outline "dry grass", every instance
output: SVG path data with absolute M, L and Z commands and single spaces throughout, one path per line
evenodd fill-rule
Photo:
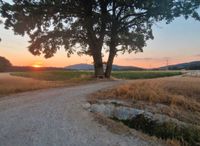
M 171 78 L 166 78 L 143 80 L 132 81 L 129 83 L 127 83 L 106 91 L 100 91 L 90 96 L 89 99 L 90 102 L 97 102 L 98 100 L 115 99 L 120 100 L 127 101 L 127 106 L 131 106 L 135 108 L 142 109 L 155 113 L 166 115 L 179 120 L 180 121 L 190 124 L 189 128 L 183 129 L 179 131 L 175 128 L 173 129 L 174 126 L 170 124 L 166 127 L 156 127 L 154 130 L 155 133 L 158 132 L 157 135 L 161 130 L 163 128 L 167 128 L 163 130 L 165 135 L 165 131 L 171 132 L 175 136 L 174 139 L 168 139 L 165 141 L 167 145 L 179 146 L 180 145 L 187 145 L 187 144 L 191 145 L 195 144 L 199 142 L 199 134 L 197 129 L 200 127 L 200 78 L 184 77 L 169 77 Z M 145 129 L 147 133 L 153 129 L 151 128 Z M 181 139 L 180 141 L 180 136 L 182 136 L 187 139 Z M 147 123 L 142 125 L 148 125 Z
M 163 86 L 170 92 L 174 94 L 182 95 L 190 99 L 194 99 L 198 101 L 200 101 L 200 78 L 186 77 L 179 79 L 174 79 L 176 80 L 171 79 L 166 82 L 164 80 L 164 82 Z
M 0 76 L 0 96 L 9 94 L 14 93 L 16 93 L 31 90 L 42 89 L 51 87 L 59 85 L 57 84 L 59 83 L 54 83 L 46 81 L 43 81 L 31 79 L 18 77 L 10 76 L 9 74 L 5 73 L 1 73 Z
M 146 80 L 134 81 L 128 84 L 125 84 L 113 89 L 110 89 L 106 91 L 101 91 L 94 94 L 90 97 L 90 102 L 94 102 L 98 100 L 109 99 L 114 99 L 125 100 L 132 104 L 131 106 L 134 106 L 138 108 L 145 108 L 152 111 L 152 112 L 163 113 L 176 118 L 185 122 L 189 122 L 193 124 L 197 124 L 200 125 L 199 121 L 200 119 L 200 78 L 180 77 L 174 77 L 170 78 L 156 79 Z
M 1 73 L 0 76 L 0 96 L 8 95 L 9 94 L 16 93 L 33 90 L 49 88 L 65 86 L 70 86 L 77 85 L 88 82 L 87 80 L 83 80 L 77 79 L 61 81 L 48 81 L 40 80 L 29 78 L 20 77 L 14 76 L 9 75 L 9 73 Z

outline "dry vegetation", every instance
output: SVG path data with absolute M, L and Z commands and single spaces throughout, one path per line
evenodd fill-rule
M 114 99 L 126 101 L 125 106 L 130 106 L 139 109 L 145 110 L 154 113 L 162 114 L 178 120 L 182 122 L 187 123 L 188 127 L 184 127 L 178 128 L 176 124 L 174 123 L 167 122 L 163 124 L 154 125 L 152 128 L 152 121 L 148 121 L 149 119 L 142 118 L 138 118 L 127 121 L 120 121 L 132 128 L 134 128 L 144 132 L 145 133 L 152 133 L 152 130 L 154 136 L 160 137 L 165 139 L 168 145 L 172 145 L 176 146 L 181 145 L 189 145 L 193 146 L 199 145 L 200 139 L 200 130 L 199 132 L 200 124 L 200 78 L 184 77 L 169 77 L 171 78 L 166 78 L 143 80 L 136 80 L 105 91 L 100 91 L 94 94 L 89 97 L 89 102 L 94 103 L 100 100 Z M 135 125 L 139 125 L 138 127 Z
M 0 96 L 8 95 L 9 94 L 16 93 L 33 90 L 49 88 L 56 87 L 67 86 L 71 86 L 80 84 L 88 82 L 87 80 L 75 79 L 71 80 L 59 81 L 49 81 L 34 79 L 30 78 L 26 78 L 22 77 L 12 76 L 8 73 L 1 73 L 0 76 Z
M 153 112 L 158 113 L 165 114 L 171 117 L 176 118 L 182 121 L 187 122 L 194 124 L 200 125 L 199 120 L 200 122 L 200 78 L 180 77 L 172 77 L 170 78 L 144 80 L 132 81 L 131 83 L 122 85 L 116 88 L 105 91 L 101 91 L 96 93 L 90 97 L 90 102 L 95 102 L 96 100 L 111 99 L 116 99 L 129 101 L 130 105 L 142 109 L 147 109 Z
M 5 95 L 12 93 L 16 93 L 25 91 L 32 90 L 41 89 L 55 86 L 57 85 L 56 83 L 52 83 L 52 82 L 36 80 L 32 79 L 17 77 L 11 76 L 7 73 L 1 73 L 0 76 L 0 96 Z

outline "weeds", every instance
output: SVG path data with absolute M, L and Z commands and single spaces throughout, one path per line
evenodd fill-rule
M 145 115 L 139 115 L 134 118 L 130 120 L 121 120 L 124 124 L 131 128 L 133 128 L 137 130 L 141 130 L 141 131 L 150 135 L 153 136 L 167 140 L 168 139 L 174 139 L 180 141 L 182 146 L 183 145 L 198 146 L 200 142 L 200 129 L 196 129 L 198 128 L 192 126 L 184 127 L 180 127 L 176 124 L 171 122 L 159 123 L 156 121 L 152 121 L 152 120 L 145 117 L 143 116 Z M 116 120 L 118 119 L 113 119 Z

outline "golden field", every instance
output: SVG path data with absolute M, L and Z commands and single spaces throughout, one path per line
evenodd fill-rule
M 48 81 L 34 80 L 36 79 L 26 78 L 12 76 L 7 73 L 1 73 L 0 76 L 0 96 L 5 95 L 12 93 L 16 93 L 31 90 L 33 90 L 47 88 L 51 87 L 56 86 L 59 84 L 57 83 L 53 83 Z
M 85 77 L 83 78 L 70 79 L 62 81 L 56 80 L 51 81 L 47 80 L 30 78 L 27 77 L 17 76 L 10 75 L 9 73 L 0 73 L 0 96 L 4 96 L 10 94 L 22 92 L 34 90 L 41 89 L 57 87 L 68 86 L 78 85 L 80 84 L 87 83 L 93 80 L 86 79 Z
M 187 122 L 194 124 L 200 125 L 199 120 L 200 122 L 200 78 L 187 77 L 183 77 L 179 76 L 180 77 L 161 78 L 157 79 L 139 80 L 131 81 L 118 87 L 104 91 L 100 91 L 90 96 L 90 102 L 96 102 L 97 100 L 112 99 L 124 100 L 131 104 L 131 106 L 141 109 L 145 108 L 153 112 L 165 114 L 171 117 L 176 118 L 182 121 Z

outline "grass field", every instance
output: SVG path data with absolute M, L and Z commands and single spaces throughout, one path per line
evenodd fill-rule
M 0 76 L 0 96 L 8 95 L 9 94 L 16 93 L 33 90 L 49 88 L 67 86 L 72 86 L 76 85 L 83 84 L 94 81 L 94 79 L 90 78 L 85 75 L 80 74 L 79 78 L 78 75 L 74 73 L 71 73 L 69 77 L 69 75 L 67 76 L 61 72 L 46 72 L 48 73 L 42 72 L 37 72 L 39 73 L 33 72 L 29 72 L 25 73 L 21 72 L 23 73 L 12 73 L 13 75 L 8 74 L 10 73 L 1 73 Z
M 94 73 L 91 71 L 38 71 L 34 72 L 20 72 L 12 73 L 11 75 L 26 77 L 43 80 L 53 81 L 57 81 L 62 80 L 60 81 L 66 80 L 78 78 L 85 79 L 83 78 L 89 79 L 86 77 L 90 77 L 93 76 Z M 113 71 L 112 73 L 112 77 L 120 79 L 145 79 L 162 77 L 166 77 L 178 75 L 181 75 L 181 72 L 177 71 Z
M 200 121 L 200 84 L 200 78 L 182 77 L 172 77 L 170 78 L 151 79 L 147 80 L 139 80 L 122 85 L 116 88 L 105 91 L 101 91 L 94 94 L 92 97 L 94 101 L 97 100 L 112 99 L 127 100 L 135 106 L 140 108 L 144 108 L 143 104 L 146 105 L 151 105 L 162 104 L 167 106 L 166 110 L 161 111 L 168 115 L 179 119 L 188 122 L 200 125 L 199 121 Z M 191 112 L 196 112 L 196 114 L 191 114 Z M 184 114 L 180 114 L 180 113 L 184 111 Z
M 84 80 L 85 79 L 89 79 L 93 74 L 92 72 L 86 71 L 35 71 L 33 72 L 19 72 L 11 73 L 11 75 L 25 77 L 37 79 L 41 80 L 54 81 L 61 81 L 75 79 L 80 79 Z
M 100 100 L 114 99 L 126 101 L 131 106 L 135 108 L 150 111 L 151 113 L 155 113 L 165 115 L 191 125 L 193 125 L 192 128 L 187 128 L 177 129 L 175 125 L 169 123 L 160 129 L 156 127 L 154 132 L 157 134 L 163 131 L 166 135 L 166 131 L 172 134 L 174 138 L 190 141 L 189 145 L 196 145 L 196 143 L 200 142 L 200 98 L 200 78 L 188 77 L 183 77 L 179 77 L 175 77 L 154 79 L 131 81 L 131 82 L 112 89 L 109 89 L 105 91 L 100 91 L 90 96 L 89 100 L 92 104 Z M 151 133 L 153 128 L 147 128 L 145 130 Z M 152 123 L 150 123 L 150 127 Z
M 123 79 L 148 79 L 153 78 L 166 77 L 179 75 L 183 74 L 179 71 L 116 71 L 112 73 L 112 76 L 116 78 Z
M 38 89 L 47 88 L 54 86 L 56 86 L 56 83 L 52 84 L 51 82 L 45 81 L 36 80 L 27 78 L 23 78 L 19 77 L 11 76 L 7 73 L 1 73 L 0 76 L 0 96 L 6 95 L 12 93 L 16 93 L 30 90 L 34 90 Z

